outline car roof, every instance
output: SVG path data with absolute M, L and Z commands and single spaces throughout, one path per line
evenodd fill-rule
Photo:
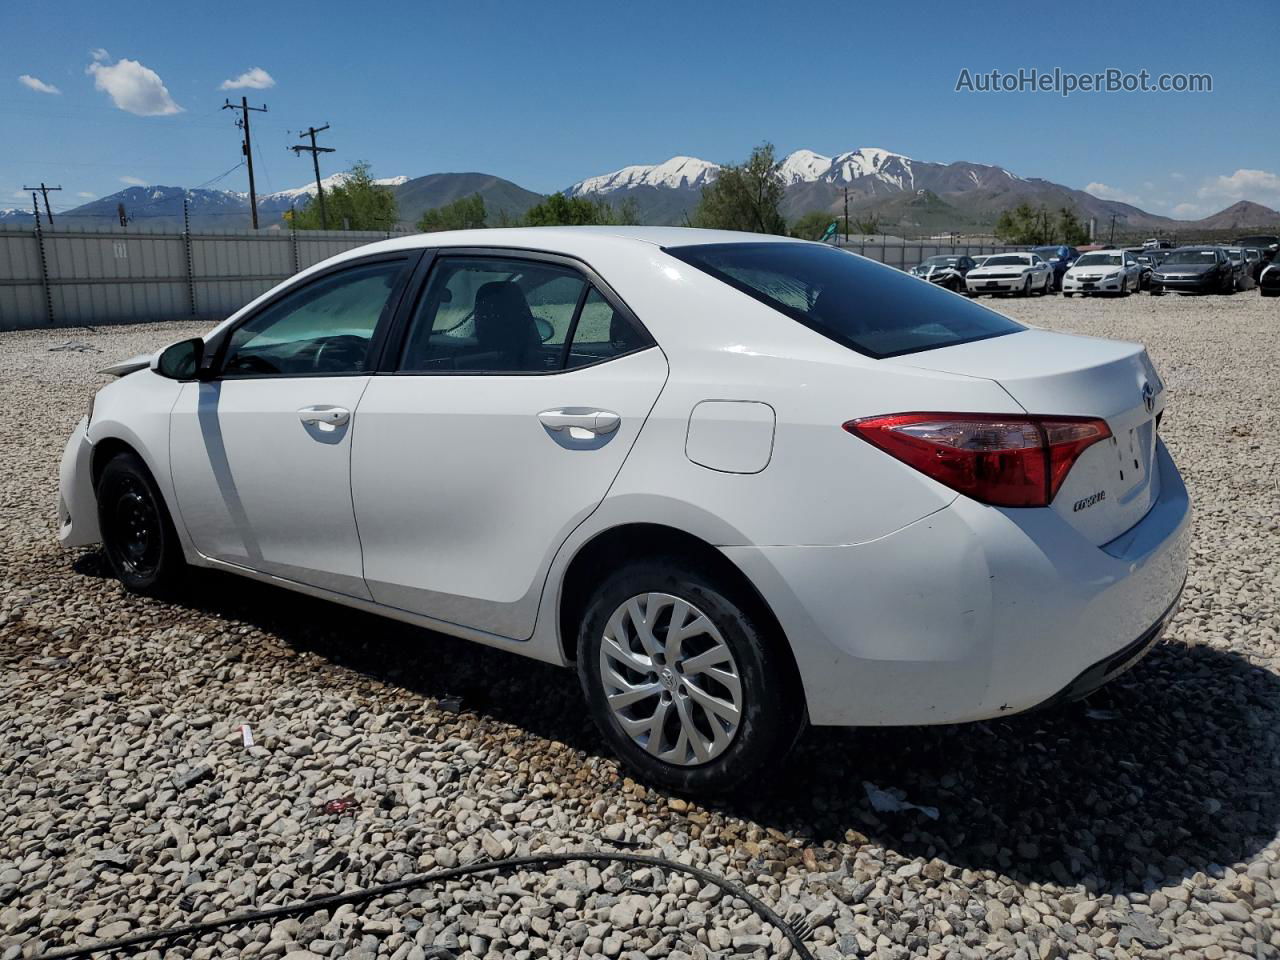
M 682 227 L 610 226 L 566 226 L 493 228 L 425 233 L 385 240 L 356 249 L 361 255 L 391 250 L 450 247 L 457 246 L 526 249 L 583 257 L 601 246 L 612 246 L 619 242 L 629 242 L 646 246 L 672 247 L 729 243 L 806 243 L 811 242 L 776 235 Z

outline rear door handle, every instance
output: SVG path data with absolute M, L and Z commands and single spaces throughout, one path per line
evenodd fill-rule
M 567 431 L 572 435 L 579 432 L 596 436 L 608 435 L 617 430 L 621 422 L 620 416 L 612 411 L 588 407 L 569 407 L 547 410 L 538 414 L 538 419 L 550 431 Z
M 330 405 L 315 405 L 302 408 L 297 412 L 302 423 L 335 428 L 345 425 L 349 421 L 351 414 L 348 409 Z

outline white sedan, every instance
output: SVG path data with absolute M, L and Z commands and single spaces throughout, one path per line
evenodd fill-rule
M 1063 276 L 1062 291 L 1065 298 L 1079 293 L 1083 296 L 1106 293 L 1124 296 L 1140 290 L 1142 266 L 1132 252 L 1125 250 L 1105 250 L 1081 254 Z
M 303 272 L 248 305 L 206 335 L 118 365 L 67 443 L 60 476 L 59 537 L 68 548 L 98 543 L 125 588 L 151 594 L 171 589 L 189 566 L 225 570 L 578 670 L 590 712 L 617 754 L 649 782 L 684 791 L 725 791 L 780 759 L 806 726 L 952 723 L 998 716 L 1084 695 L 1129 667 L 1158 639 L 1177 602 L 1187 566 L 1189 503 L 1184 485 L 1158 433 L 1166 391 L 1141 345 L 1038 331 L 888 267 L 820 244 L 731 232 L 615 227 L 466 231 L 415 236 L 363 246 Z
M 1033 292 L 1052 295 L 1054 287 L 1053 267 L 1036 253 L 1004 253 L 990 256 L 979 266 L 969 271 L 966 277 L 966 289 L 968 296 L 973 297 L 983 294 L 1016 294 L 1029 297 Z

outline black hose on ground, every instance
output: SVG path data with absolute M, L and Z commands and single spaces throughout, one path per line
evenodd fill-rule
M 490 871 L 501 872 L 575 862 L 607 863 L 628 863 L 658 868 L 686 875 L 714 885 L 725 894 L 742 900 L 759 916 L 781 931 L 801 960 L 814 960 L 795 929 L 768 905 L 747 891 L 744 886 L 701 869 L 649 855 L 615 852 L 579 851 L 556 854 L 546 854 L 487 861 L 412 876 L 381 885 L 233 915 L 216 920 L 129 935 L 112 941 L 101 941 L 82 946 L 56 949 L 37 956 L 32 960 L 67 960 L 90 957 L 95 954 L 130 949 L 184 937 L 199 936 L 227 928 L 238 927 L 344 905 L 370 901 L 394 892 L 449 881 L 457 878 Z

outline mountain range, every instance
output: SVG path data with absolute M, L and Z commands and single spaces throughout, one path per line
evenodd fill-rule
M 782 158 L 779 169 L 785 188 L 782 212 L 790 219 L 817 210 L 839 217 L 847 204 L 851 218 L 878 220 L 880 232 L 916 236 L 940 231 L 989 232 L 1000 212 L 1023 202 L 1052 209 L 1070 207 L 1083 219 L 1096 218 L 1100 236 L 1107 234 L 1114 216 L 1117 232 L 1176 232 L 1280 228 L 1280 212 L 1244 200 L 1199 221 L 1179 221 L 1042 179 L 1021 177 L 998 166 L 960 161 L 946 164 L 917 160 L 879 148 L 864 147 L 832 156 L 799 149 Z M 660 164 L 631 166 L 582 180 L 564 189 L 567 195 L 602 199 L 615 204 L 632 201 L 644 223 L 683 224 L 696 210 L 702 188 L 717 179 L 723 165 L 689 156 L 676 156 Z M 187 199 L 192 229 L 240 230 L 250 225 L 247 193 L 212 189 L 150 186 L 132 187 L 57 215 L 59 224 L 115 223 L 120 203 L 133 221 L 165 228 L 181 228 L 183 199 Z M 412 226 L 424 211 L 478 192 L 483 197 L 492 223 L 503 213 L 514 221 L 543 197 L 495 175 L 471 172 L 392 177 L 376 181 L 395 191 L 402 225 Z M 260 224 L 265 227 L 282 227 L 282 213 L 313 200 L 315 183 L 258 196 Z M 30 210 L 0 210 L 0 222 L 31 222 Z M 328 189 L 341 183 L 347 175 L 339 173 L 321 181 Z

